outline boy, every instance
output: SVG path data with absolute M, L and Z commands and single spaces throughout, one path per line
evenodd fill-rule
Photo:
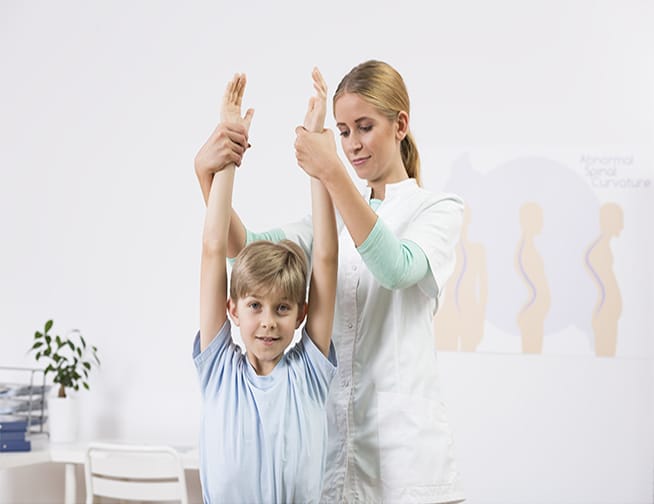
M 256 242 L 244 248 L 233 264 L 228 299 L 227 292 L 226 258 L 235 164 L 239 164 L 247 144 L 247 133 L 253 112 L 250 108 L 241 118 L 241 103 L 246 81 L 244 74 L 237 74 L 228 84 L 222 103 L 221 123 L 195 157 L 196 173 L 210 165 L 215 172 L 208 192 L 201 264 L 200 309 L 200 330 L 195 340 L 193 355 L 200 379 L 203 399 L 203 416 L 200 440 L 200 471 L 204 503 L 238 503 L 317 502 L 320 498 L 327 432 L 324 406 L 331 381 L 335 374 L 336 357 L 331 341 L 335 296 L 338 247 L 334 211 L 330 196 L 319 181 L 311 179 L 314 238 L 309 300 L 305 305 L 307 266 L 304 251 L 292 242 Z M 314 70 L 314 86 L 318 95 L 311 100 L 305 123 L 311 129 L 322 129 L 325 114 L 326 87 L 320 73 Z M 246 351 L 244 356 L 231 339 L 228 315 L 239 328 Z M 285 351 L 306 315 L 306 322 L 301 340 L 289 351 Z

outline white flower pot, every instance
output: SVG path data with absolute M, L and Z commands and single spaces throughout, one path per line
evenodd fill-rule
M 49 436 L 50 442 L 57 443 L 68 443 L 76 441 L 78 432 L 78 428 L 79 414 L 77 400 L 71 397 L 62 398 L 58 397 L 48 397 L 48 413 Z

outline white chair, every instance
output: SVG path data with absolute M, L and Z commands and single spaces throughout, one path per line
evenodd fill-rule
M 143 501 L 178 501 L 184 504 L 188 504 L 187 490 L 184 470 L 180 454 L 172 448 L 167 446 L 115 444 L 107 443 L 90 443 L 87 448 L 85 462 L 86 504 L 92 504 L 95 496 L 111 497 L 117 499 Z

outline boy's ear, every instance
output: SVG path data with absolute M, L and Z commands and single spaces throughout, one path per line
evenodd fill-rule
M 233 322 L 236 326 L 239 326 L 239 320 L 237 308 L 237 302 L 235 302 L 230 298 L 228 298 L 227 303 L 227 311 Z
M 299 306 L 298 312 L 295 329 L 298 329 L 301 324 L 305 318 L 307 313 L 308 305 L 308 303 L 303 303 L 303 304 Z

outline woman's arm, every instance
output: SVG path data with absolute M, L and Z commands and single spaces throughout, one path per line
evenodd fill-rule
M 419 245 L 412 241 L 398 238 L 384 223 L 381 219 L 378 219 L 371 232 L 362 245 L 356 248 L 367 267 L 378 282 L 387 289 L 402 289 L 416 284 L 424 278 L 429 272 L 429 263 L 426 255 Z
M 329 193 L 334 204 L 338 210 L 356 246 L 361 245 L 369 235 L 377 220 L 377 216 L 367 203 L 362 197 L 337 154 L 333 132 L 327 128 L 319 132 L 310 132 L 299 126 L 296 130 L 296 156 L 298 160 L 302 159 L 301 166 L 310 176 L 320 179 Z

